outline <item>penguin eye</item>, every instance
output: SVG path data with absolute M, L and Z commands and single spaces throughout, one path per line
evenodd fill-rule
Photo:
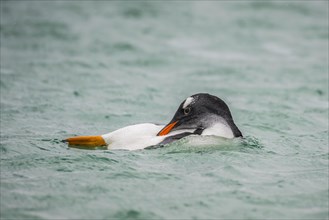
M 186 108 L 182 110 L 184 110 L 184 114 L 187 115 L 190 113 L 191 108 L 189 107 Z

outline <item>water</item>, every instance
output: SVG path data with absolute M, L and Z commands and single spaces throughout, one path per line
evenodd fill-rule
M 99 219 L 103 218 L 134 219 L 243 219 L 328 219 L 328 1 L 234 1 L 130 2 L 48 1 L 1 1 L 1 188 L 1 218 L 62 219 Z M 74 135 L 93 135 L 102 134 L 127 125 L 144 122 L 168 123 L 179 103 L 192 94 L 206 92 L 219 96 L 228 103 L 238 126 L 246 138 L 244 141 L 229 141 L 214 137 L 181 140 L 167 147 L 153 150 L 121 151 L 70 149 L 58 140 Z

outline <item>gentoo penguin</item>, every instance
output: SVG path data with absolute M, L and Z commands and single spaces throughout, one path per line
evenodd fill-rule
M 215 96 L 204 93 L 199 93 L 189 97 L 182 102 L 171 121 L 166 126 L 147 123 L 139 124 L 128 126 L 106 134 L 98 136 L 84 136 L 72 137 L 65 140 L 71 146 L 82 146 L 87 147 L 106 146 L 110 149 L 126 149 L 130 150 L 143 149 L 150 146 L 164 145 L 180 139 L 190 135 L 212 135 L 227 138 L 242 137 L 242 134 L 234 122 L 230 110 L 223 100 Z

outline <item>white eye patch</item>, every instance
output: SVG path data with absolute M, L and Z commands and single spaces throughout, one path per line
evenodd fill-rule
M 188 97 L 185 101 L 183 105 L 183 107 L 184 109 L 191 104 L 195 103 L 194 102 L 194 98 L 192 97 Z

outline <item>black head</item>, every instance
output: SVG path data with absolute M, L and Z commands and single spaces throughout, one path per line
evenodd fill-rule
M 189 97 L 181 103 L 173 118 L 168 125 L 163 128 L 158 134 L 159 136 L 168 134 L 169 132 L 177 130 L 192 129 L 197 130 L 202 132 L 206 128 L 210 127 L 216 123 L 220 122 L 231 128 L 234 137 L 241 137 L 242 135 L 240 131 L 237 127 L 234 122 L 230 111 L 228 107 L 224 101 L 217 97 L 209 94 L 203 93 L 199 93 Z

